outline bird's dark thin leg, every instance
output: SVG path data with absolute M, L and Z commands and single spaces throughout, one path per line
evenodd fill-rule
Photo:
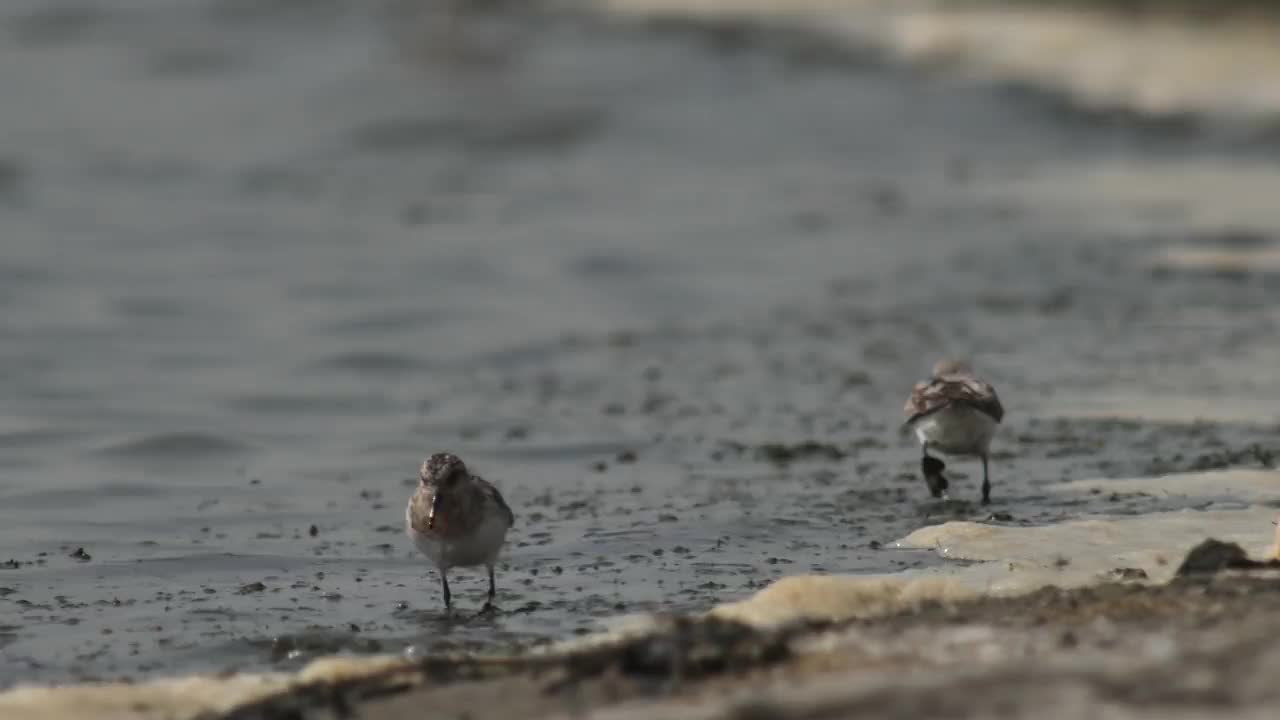
M 496 594 L 496 586 L 494 574 L 494 566 L 489 565 L 487 566 L 489 577 L 489 588 L 487 601 L 481 610 L 477 613 L 476 617 L 491 617 L 497 614 L 497 608 L 494 602 Z
M 451 609 L 451 594 L 445 571 L 441 569 L 440 574 L 445 606 L 447 610 Z
M 928 443 L 922 443 L 922 456 L 921 463 L 922 473 L 932 496 L 936 498 L 942 497 L 945 490 L 948 486 L 948 482 L 942 474 L 945 464 L 942 460 L 928 455 Z
M 981 456 L 983 468 L 982 501 L 983 506 L 990 504 L 990 486 L 988 470 L 988 459 L 985 454 Z

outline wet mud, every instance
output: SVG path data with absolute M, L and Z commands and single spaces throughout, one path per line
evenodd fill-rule
M 671 618 L 645 634 L 562 655 L 459 660 L 431 659 L 334 681 L 318 682 L 246 705 L 224 718 L 408 717 L 426 705 L 441 716 L 500 717 L 519 706 L 529 717 L 560 717 L 590 708 L 596 717 L 910 717 L 921 713 L 942 717 L 984 717 L 995 711 L 1006 717 L 1073 717 L 1103 708 L 1117 717 L 1155 717 L 1161 712 L 1242 713 L 1265 711 L 1278 697 L 1266 679 L 1280 657 L 1258 632 L 1275 624 L 1274 614 L 1280 602 L 1280 575 L 1268 570 L 1251 573 L 1198 573 L 1161 586 L 1109 583 L 1069 591 L 1051 587 L 1020 597 L 930 604 L 883 618 L 849 623 L 801 623 L 766 631 L 720 619 Z M 1203 551 L 1198 547 L 1183 564 L 1190 566 Z M 1070 701 L 1042 704 L 1065 694 Z
M 733 38 L 528 9 L 466 18 L 466 50 L 426 42 L 436 20 L 340 3 L 189 2 L 52 11 L 31 1 L 4 8 L 0 90 L 28 98 L 1 117 L 0 387 L 7 399 L 0 432 L 0 684 L 145 677 L 194 671 L 290 670 L 330 653 L 504 652 L 589 633 L 620 614 L 698 612 L 797 573 L 880 573 L 942 565 L 938 553 L 890 547 L 913 529 L 951 519 L 1030 525 L 1080 518 L 1244 505 L 1246 499 L 1131 492 L 1060 494 L 1047 489 L 1066 480 L 1271 465 L 1278 448 L 1274 413 L 1216 420 L 1213 410 L 1265 396 L 1280 383 L 1271 372 L 1277 286 L 1270 275 L 1151 269 L 1152 253 L 1206 236 L 1180 219 L 1187 206 L 1120 194 L 1090 217 L 1015 188 L 1058 178 L 1063 166 L 1117 160 L 1157 173 L 1167 162 L 1233 157 L 1195 134 L 1141 143 L 1142 127 L 1047 114 L 987 91 L 853 56 L 797 55 L 801 36 L 754 31 Z M 444 614 L 435 576 L 402 535 L 403 509 L 423 455 L 452 450 L 501 488 L 518 517 L 497 577 L 499 614 L 481 618 L 482 572 L 450 577 L 460 613 Z M 932 501 L 919 474 L 919 450 L 899 427 L 904 396 L 940 354 L 965 354 L 996 386 L 1009 411 L 992 459 L 993 507 L 978 507 L 979 463 L 948 458 L 951 500 Z M 1188 397 L 1207 419 L 1151 420 L 1145 398 Z M 1246 231 L 1276 242 L 1280 222 Z M 42 84 L 17 69 L 38 67 Z

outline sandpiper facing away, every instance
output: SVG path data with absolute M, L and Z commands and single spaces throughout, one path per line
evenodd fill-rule
M 912 427 L 922 446 L 922 472 L 933 497 L 944 497 L 949 481 L 941 474 L 946 464 L 928 454 L 931 448 L 945 454 L 981 457 L 983 468 L 982 501 L 984 505 L 990 503 L 990 485 L 988 471 L 989 445 L 1005 412 L 994 388 L 976 376 L 964 362 L 956 360 L 940 360 L 935 364 L 930 380 L 915 385 L 904 409 L 907 416 L 907 425 Z
M 419 550 L 435 564 L 440 575 L 446 609 L 451 607 L 451 596 L 446 573 L 451 567 L 471 567 L 483 565 L 488 569 L 489 583 L 487 609 L 492 608 L 496 592 L 494 567 L 508 531 L 514 522 L 514 515 L 496 487 L 470 472 L 461 459 L 451 453 L 436 453 L 425 459 L 420 470 L 420 483 L 406 508 L 406 531 Z

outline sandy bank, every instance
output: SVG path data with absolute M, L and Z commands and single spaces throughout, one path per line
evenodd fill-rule
M 892 58 L 1060 94 L 1077 107 L 1093 111 L 1117 111 L 1164 119 L 1204 115 L 1251 125 L 1265 123 L 1280 114 L 1280 74 L 1259 70 L 1280 67 L 1280 32 L 1272 23 L 1260 23 L 1248 13 L 1221 16 L 1208 24 L 1178 13 L 1130 13 L 1105 10 L 1105 4 L 983 3 L 861 0 L 587 0 L 615 13 L 644 18 L 678 18 L 723 21 L 763 21 L 810 29 L 881 51 Z

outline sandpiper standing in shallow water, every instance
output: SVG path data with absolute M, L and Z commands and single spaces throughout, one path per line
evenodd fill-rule
M 446 609 L 451 607 L 451 596 L 446 573 L 452 567 L 486 566 L 489 582 L 487 609 L 492 609 L 496 593 L 494 567 L 508 531 L 514 522 L 514 515 L 496 487 L 468 470 L 460 458 L 450 453 L 436 453 L 425 459 L 420 470 L 420 482 L 406 509 L 406 531 L 419 550 L 435 564 L 440 574 Z
M 976 376 L 964 362 L 957 360 L 940 360 L 935 364 L 930 380 L 915 385 L 904 409 L 908 417 L 906 424 L 912 427 L 922 446 L 922 471 L 933 497 L 944 497 L 949 481 L 941 474 L 946 464 L 928 454 L 931 448 L 945 454 L 981 457 L 983 469 L 982 504 L 990 504 L 990 486 L 988 470 L 989 445 L 1005 413 L 994 388 Z

